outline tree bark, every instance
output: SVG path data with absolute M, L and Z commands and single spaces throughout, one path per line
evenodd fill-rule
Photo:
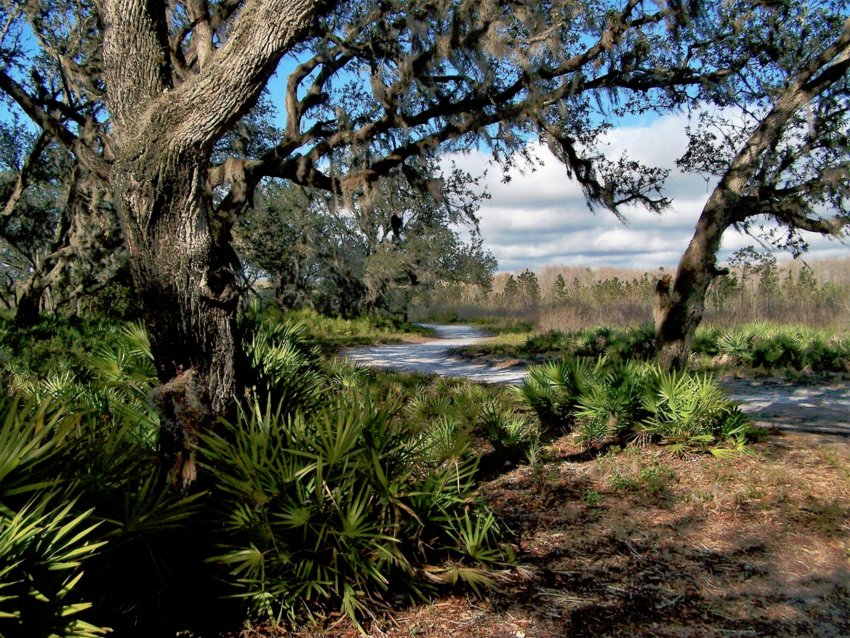
M 681 370 L 686 367 L 695 332 L 703 317 L 707 291 L 712 281 L 720 272 L 716 266 L 716 256 L 724 231 L 731 225 L 732 220 L 727 212 L 728 196 L 716 191 L 705 206 L 697 224 L 692 240 L 681 258 L 674 279 L 667 275 L 659 281 L 656 290 L 656 300 L 654 312 L 658 364 L 667 371 Z
M 210 203 L 205 193 L 206 156 L 199 154 L 173 159 L 145 157 L 143 161 L 118 164 L 112 181 L 127 240 L 135 288 L 142 302 L 160 384 L 154 394 L 161 421 L 159 448 L 170 481 L 185 486 L 195 481 L 194 446 L 200 431 L 213 425 L 218 416 L 230 416 L 238 390 L 239 339 L 236 328 L 236 313 L 238 301 L 238 259 L 229 244 L 217 242 L 209 220 Z M 156 168 L 156 177 L 152 181 L 148 176 L 150 165 Z M 142 219 L 152 219 L 147 225 L 138 223 Z
M 241 351 L 236 326 L 238 260 L 230 244 L 230 220 L 216 218 L 206 180 L 215 141 L 252 106 L 283 54 L 295 44 L 323 3 L 313 0 L 247 0 L 223 47 L 205 53 L 201 71 L 180 82 L 169 67 L 165 4 L 159 0 L 103 0 L 99 7 L 104 29 L 104 68 L 115 155 L 110 182 L 128 246 L 129 259 L 136 289 L 142 301 L 160 384 L 154 395 L 161 418 L 160 453 L 170 481 L 185 487 L 196 479 L 194 445 L 201 431 L 213 425 L 219 416 L 231 414 L 237 394 Z

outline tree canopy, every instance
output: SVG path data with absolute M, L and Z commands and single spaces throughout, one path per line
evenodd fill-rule
M 311 307 L 326 313 L 350 317 L 366 312 L 405 316 L 411 298 L 425 295 L 436 285 L 446 283 L 487 283 L 496 268 L 495 259 L 482 246 L 475 213 L 481 196 L 471 176 L 454 168 L 446 178 L 431 179 L 432 191 L 422 192 L 401 177 L 387 178 L 364 194 L 342 200 L 331 192 L 274 181 L 259 187 L 254 206 L 243 216 L 235 230 L 237 247 L 247 263 L 269 274 L 274 284 L 277 303 L 284 308 Z M 462 238 L 462 228 L 468 228 L 469 240 Z

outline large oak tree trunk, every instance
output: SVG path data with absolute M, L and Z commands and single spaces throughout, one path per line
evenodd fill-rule
M 238 261 L 230 245 L 218 243 L 210 225 L 210 202 L 205 194 L 206 156 L 198 151 L 178 158 L 149 157 L 117 166 L 113 181 L 126 234 L 135 286 L 142 302 L 160 384 L 154 395 L 161 419 L 160 451 L 172 482 L 187 485 L 195 480 L 194 444 L 200 431 L 212 425 L 218 416 L 229 416 L 238 391 L 239 339 L 236 328 L 238 294 L 236 272 Z M 149 178 L 150 165 L 156 168 L 156 179 Z
M 229 224 L 214 215 L 207 179 L 213 145 L 253 104 L 284 53 L 297 43 L 317 11 L 332 4 L 314 0 L 249 0 L 243 4 L 224 45 L 214 50 L 212 38 L 199 32 L 200 67 L 188 75 L 173 72 L 166 20 L 166 4 L 160 0 L 102 0 L 98 7 L 104 30 L 103 58 L 114 158 L 110 184 L 125 234 L 135 286 L 143 304 L 159 380 L 155 395 L 161 418 L 160 451 L 171 481 L 185 485 L 195 480 L 194 446 L 198 433 L 232 410 L 238 389 L 240 349 L 235 323 L 238 295 L 234 270 L 238 264 L 230 242 Z
M 716 266 L 716 255 L 724 232 L 731 223 L 720 196 L 711 198 L 703 210 L 690 243 L 679 262 L 675 277 L 666 276 L 657 283 L 654 314 L 656 334 L 657 355 L 659 364 L 665 370 L 680 370 L 686 367 L 695 332 L 703 317 L 707 292 L 712 281 L 719 272 Z

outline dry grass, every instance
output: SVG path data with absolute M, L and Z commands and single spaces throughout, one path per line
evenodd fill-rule
M 650 306 L 626 302 L 597 307 L 590 306 L 572 305 L 551 306 L 541 310 L 538 315 L 537 326 L 540 331 L 555 330 L 562 332 L 575 332 L 590 326 L 603 326 L 625 328 L 636 326 L 652 320 L 652 310 Z
M 594 325 L 628 327 L 652 320 L 655 285 L 659 272 L 630 269 L 598 268 L 594 269 L 571 266 L 545 266 L 536 273 L 540 288 L 540 299 L 535 303 L 521 300 L 507 306 L 502 297 L 508 277 L 518 273 L 500 273 L 494 278 L 492 292 L 486 297 L 474 286 L 453 287 L 441 296 L 438 292 L 433 295 L 431 306 L 414 310 L 417 319 L 431 318 L 466 320 L 483 316 L 520 318 L 532 322 L 541 330 L 571 331 Z M 758 276 L 751 273 L 745 275 L 738 269 L 735 274 L 742 286 L 724 296 L 712 288 L 707 296 L 705 322 L 731 327 L 762 320 L 780 323 L 805 323 L 813 327 L 846 327 L 850 321 L 850 258 L 812 261 L 807 264 L 814 274 L 816 285 L 800 288 L 797 284 L 803 264 L 798 261 L 780 262 L 776 277 L 778 289 L 770 295 L 761 290 Z M 566 301 L 555 296 L 557 275 L 563 276 L 567 289 Z
M 792 434 L 771 438 L 755 447 L 755 453 L 722 460 L 704 456 L 680 458 L 656 448 L 628 449 L 591 459 L 563 438 L 552 447 L 547 462 L 515 469 L 482 486 L 482 494 L 514 533 L 522 568 L 500 590 L 483 599 L 449 595 L 429 604 L 398 611 L 369 625 L 374 636 L 480 637 L 642 636 L 685 637 L 768 636 L 850 636 L 850 441 Z M 342 623 L 312 635 L 355 636 L 354 628 Z

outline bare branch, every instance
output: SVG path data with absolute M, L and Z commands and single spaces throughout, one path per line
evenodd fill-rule
M 93 151 L 87 144 L 72 133 L 58 120 L 54 117 L 34 98 L 4 70 L 0 69 L 0 88 L 15 101 L 28 116 L 54 139 L 78 156 L 86 167 L 101 178 L 107 178 L 109 174 L 109 166 L 107 162 Z
M 7 219 L 11 216 L 29 184 L 32 173 L 43 152 L 49 143 L 49 135 L 43 130 L 36 139 L 30 152 L 19 173 L 13 189 L 7 200 L 3 205 L 3 209 L 0 215 L 3 219 Z

